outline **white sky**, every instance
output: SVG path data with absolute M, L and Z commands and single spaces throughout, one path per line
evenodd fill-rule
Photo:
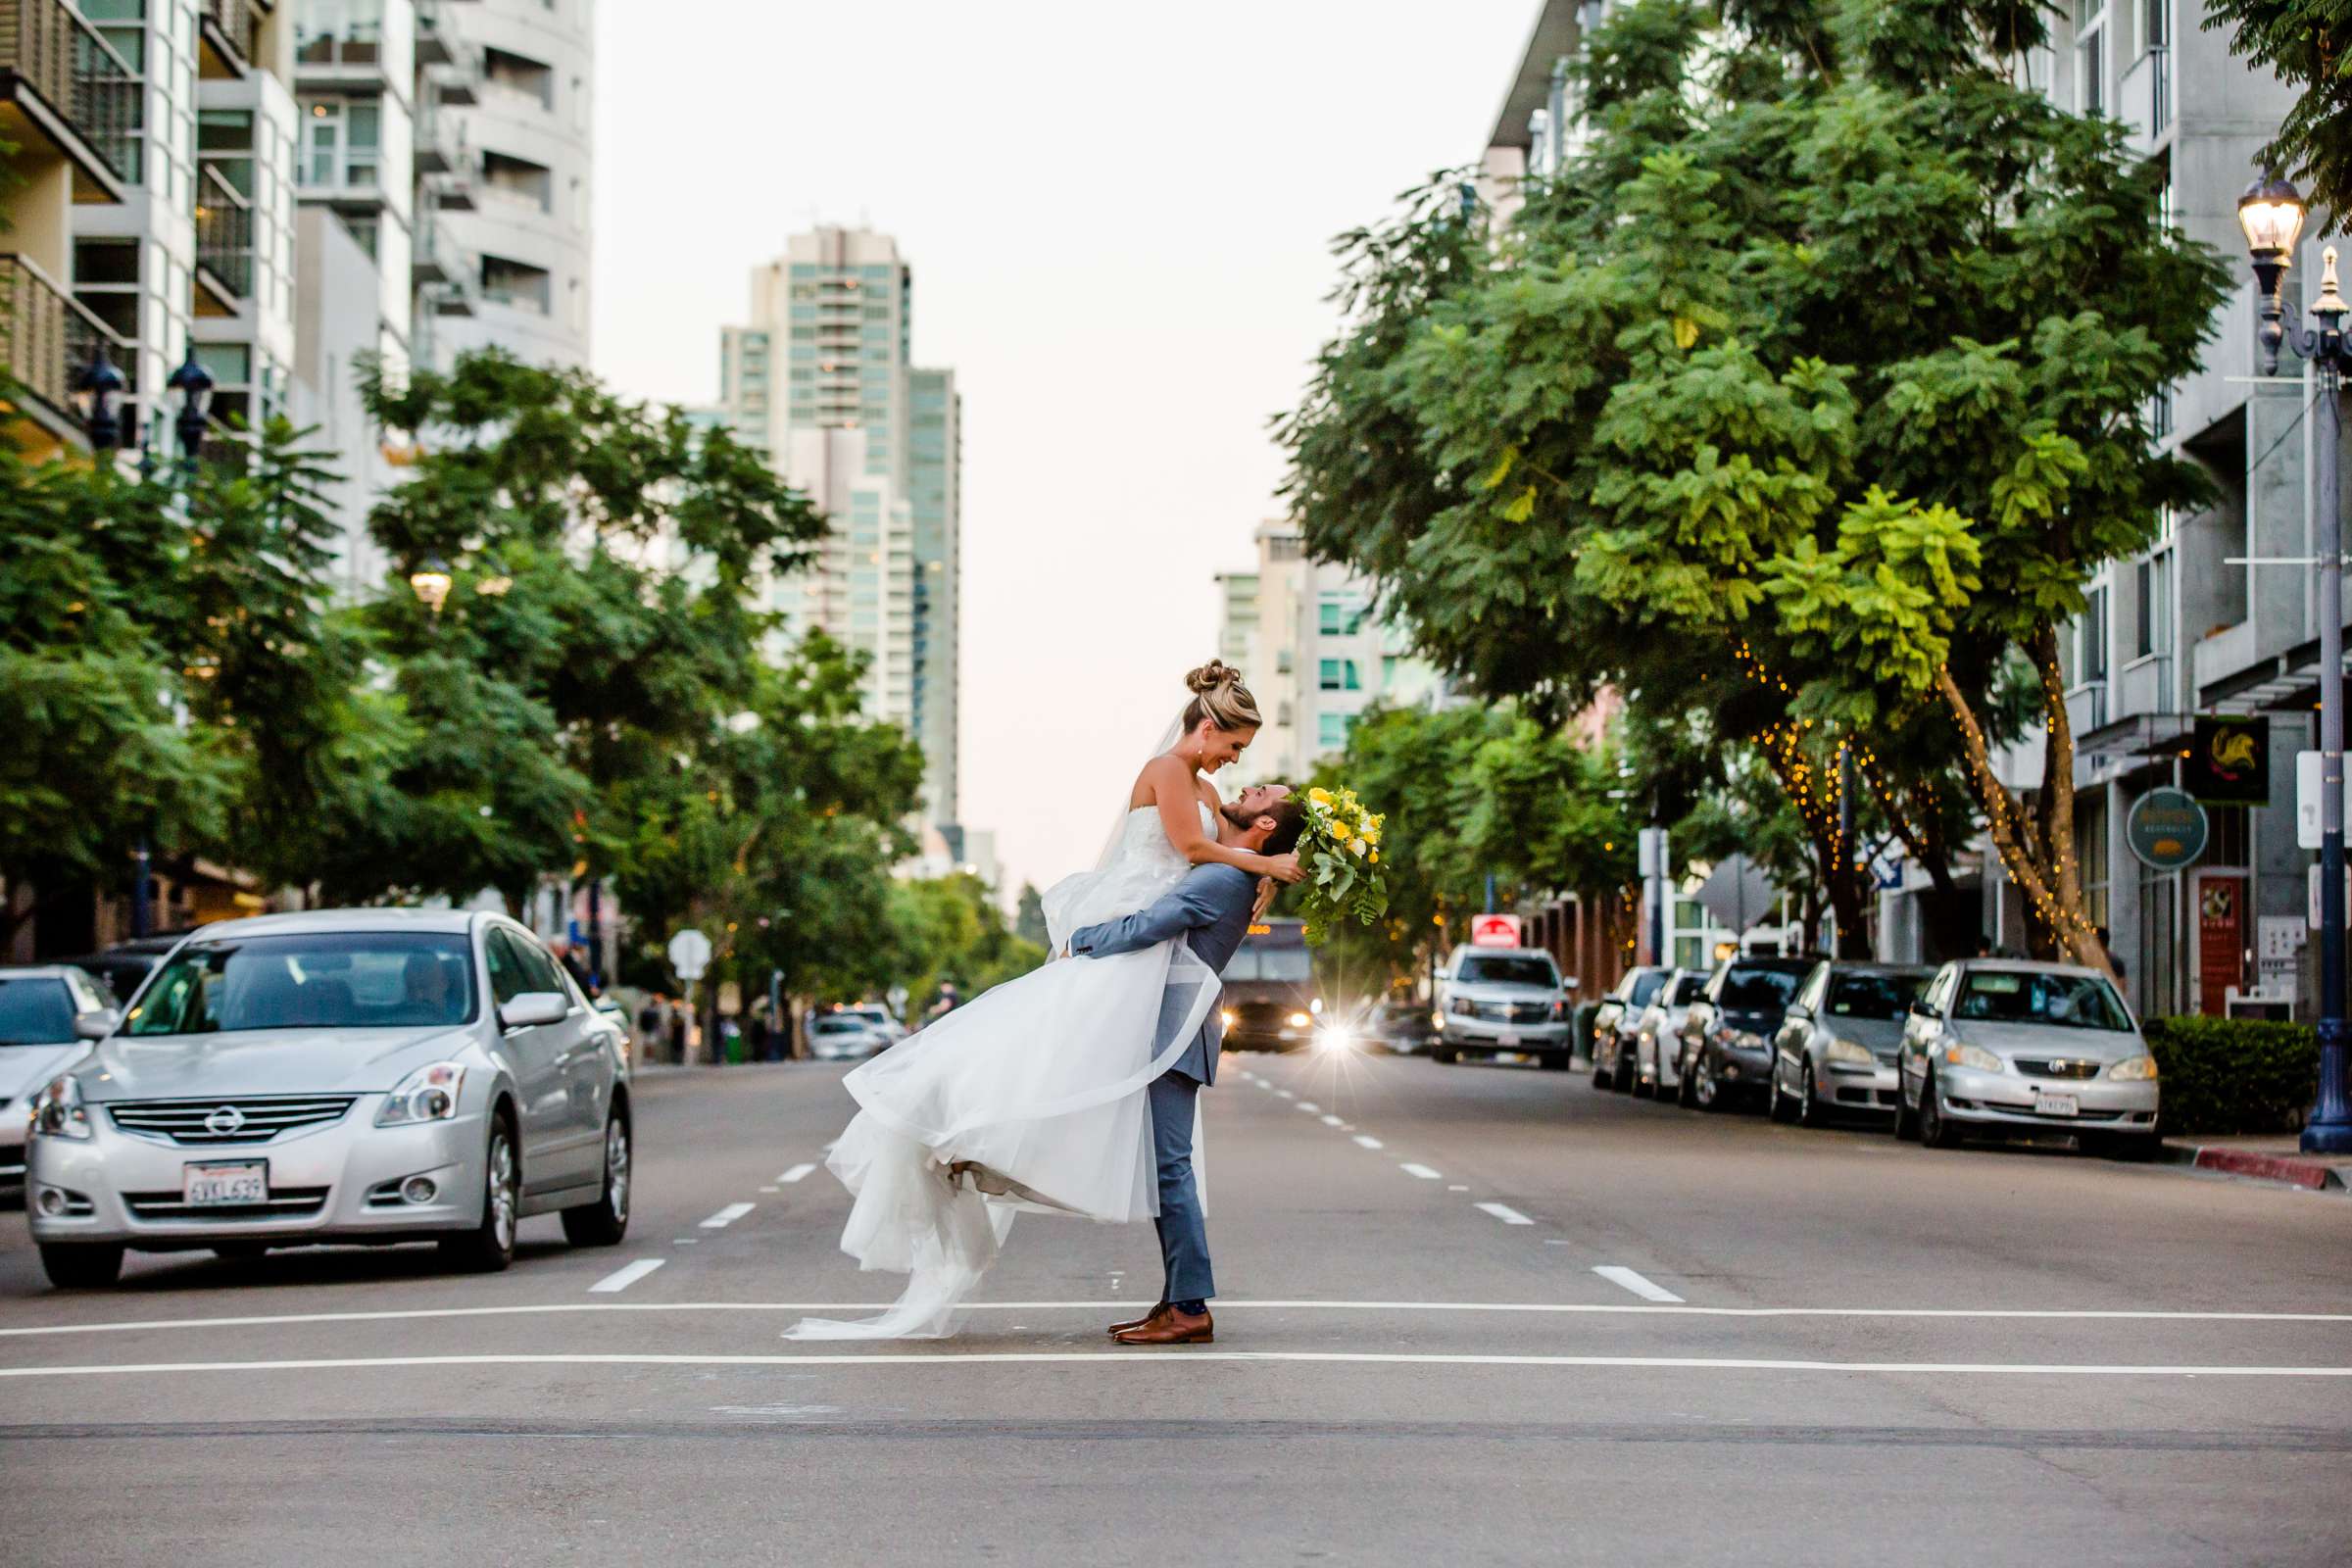
M 1090 864 L 1148 747 L 1183 701 L 1182 672 L 1215 654 L 1215 571 L 1249 564 L 1251 529 L 1273 511 L 1283 466 L 1264 420 L 1295 403 L 1311 355 L 1332 329 L 1330 235 L 1387 212 L 1392 197 L 1435 169 L 1476 159 L 1540 7 L 1536 0 L 1199 0 L 1183 6 L 1109 0 L 600 0 L 597 75 L 595 367 L 621 391 L 648 399 L 701 403 L 716 397 L 718 328 L 746 311 L 749 269 L 815 220 L 891 231 L 914 269 L 914 361 L 956 368 L 964 399 L 962 820 L 996 832 L 1009 889 Z

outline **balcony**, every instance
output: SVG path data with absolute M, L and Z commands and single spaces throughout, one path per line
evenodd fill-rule
M 251 74 L 260 14 L 253 0 L 201 0 L 199 11 L 200 57 L 199 75 L 206 79 L 243 78 Z
M 481 266 L 479 256 L 457 241 L 446 226 L 426 218 L 418 222 L 412 258 L 413 279 L 431 295 L 436 312 L 445 315 L 472 315 Z
M 25 404 L 18 406 L 11 435 L 22 446 L 49 447 L 87 444 L 71 402 L 72 380 L 103 339 L 116 365 L 130 378 L 136 371 L 136 354 L 29 259 L 16 254 L 0 254 L 0 364 L 28 396 Z M 137 389 L 126 386 L 126 404 Z
M 391 79 L 379 23 L 353 22 L 340 33 L 308 33 L 298 36 L 295 54 L 295 69 L 298 84 L 307 89 L 355 90 L 405 89 L 409 84 Z
M 2154 45 L 2126 71 L 2119 85 L 2117 117 L 2126 127 L 2126 143 L 2133 154 L 2143 157 L 2150 155 L 2171 130 L 2174 119 L 2172 51 L 2164 45 Z
M 73 167 L 74 199 L 79 202 L 121 203 L 125 197 L 124 183 L 134 177 L 140 111 L 140 84 L 136 74 L 99 33 L 65 0 L 0 0 L 0 136 L 23 153 L 44 144 Z
M 416 63 L 420 69 L 458 64 L 464 44 L 448 26 L 442 0 L 419 0 L 416 8 Z
M 197 220 L 196 316 L 210 318 L 241 315 L 252 295 L 254 270 L 254 220 L 251 203 L 210 162 L 199 166 Z

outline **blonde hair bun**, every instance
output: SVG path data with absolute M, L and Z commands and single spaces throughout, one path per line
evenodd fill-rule
M 1188 672 L 1185 685 L 1194 694 L 1184 710 L 1181 723 L 1188 732 L 1210 720 L 1222 731 L 1259 728 L 1263 722 L 1253 698 L 1242 680 L 1241 671 L 1219 660 L 1214 660 Z
M 1238 669 L 1218 660 L 1213 660 L 1189 671 L 1185 678 L 1187 689 L 1197 695 L 1205 695 L 1221 688 L 1241 684 L 1242 676 Z

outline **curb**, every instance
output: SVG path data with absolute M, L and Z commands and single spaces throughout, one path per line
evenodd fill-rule
M 2225 1147 L 2205 1147 L 2166 1142 L 2159 1156 L 2162 1162 L 2300 1188 L 2309 1191 L 2346 1191 L 2344 1179 L 2334 1167 L 2307 1158 L 2271 1154 Z

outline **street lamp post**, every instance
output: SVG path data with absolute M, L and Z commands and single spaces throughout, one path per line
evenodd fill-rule
M 2344 790 L 2343 542 L 2337 480 L 2341 384 L 2348 355 L 2342 327 L 2347 307 L 2338 290 L 2336 249 L 2327 248 L 2321 293 L 2310 311 L 2315 326 L 2288 328 L 2281 288 L 2307 210 L 2294 185 L 2271 172 L 2249 187 L 2237 205 L 2260 293 L 2257 333 L 2265 375 L 2276 372 L 2282 343 L 2312 365 L 2318 384 L 2315 477 L 2320 509 L 2317 554 L 2320 634 L 2322 780 L 2320 1060 L 2317 1096 L 2299 1142 L 2306 1152 L 2352 1152 L 2352 1098 L 2347 1094 L 2348 1048 L 2345 1013 L 2346 921 Z
M 105 452 L 119 447 L 123 433 L 119 412 L 120 399 L 127 383 L 109 356 L 104 337 L 96 339 L 90 362 L 77 372 L 72 385 L 71 398 L 93 450 Z
M 436 631 L 440 613 L 454 586 L 454 578 L 447 564 L 437 555 L 429 555 L 410 575 L 410 583 L 414 592 L 429 612 Z
M 175 420 L 179 460 L 183 472 L 192 477 L 196 470 L 208 425 L 209 400 L 215 386 L 215 377 L 198 362 L 192 340 L 184 360 L 168 380 L 167 387 L 182 394 L 182 404 Z

